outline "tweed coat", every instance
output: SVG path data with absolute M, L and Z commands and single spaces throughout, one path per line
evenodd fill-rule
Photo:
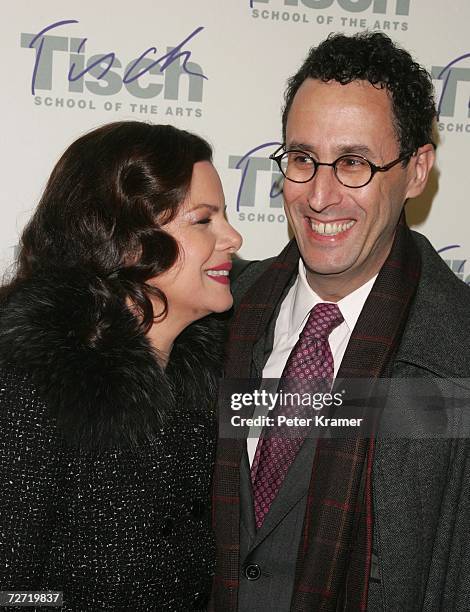
M 214 401 L 221 357 L 217 348 L 223 343 L 218 324 L 205 319 L 190 326 L 177 338 L 166 371 L 162 371 L 144 335 L 138 330 L 137 321 L 122 304 L 108 300 L 108 325 L 94 335 L 97 299 L 106 291 L 102 280 L 77 272 L 66 277 L 51 273 L 27 282 L 11 296 L 0 315 L 0 566 L 0 590 L 63 590 L 64 610 L 77 612 L 118 611 L 184 611 L 205 609 L 213 574 L 214 544 L 210 526 L 210 484 L 216 440 Z
M 378 595 L 369 601 L 369 611 L 470 610 L 470 451 L 468 439 L 447 438 L 442 440 L 379 439 L 376 444 L 372 478 L 374 521 L 374 539 L 378 550 L 380 583 Z M 392 378 L 418 379 L 453 379 L 467 389 L 470 376 L 470 289 L 455 277 L 424 237 L 414 232 L 413 238 L 421 254 L 422 271 L 403 336 L 391 370 Z M 237 301 L 273 260 L 251 264 L 246 268 L 235 286 Z M 224 559 L 220 559 L 218 573 L 223 581 Z M 267 334 L 272 336 L 275 321 L 271 321 Z M 236 591 L 237 584 L 225 584 L 229 590 Z M 229 524 L 215 528 L 230 530 Z M 216 596 L 214 609 L 219 610 Z M 216 532 L 217 539 L 221 539 L 221 534 Z M 227 540 L 227 530 L 222 539 Z

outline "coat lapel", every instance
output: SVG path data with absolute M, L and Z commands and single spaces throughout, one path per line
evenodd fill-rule
M 294 462 L 290 467 L 282 486 L 269 511 L 261 528 L 257 531 L 252 544 L 252 549 L 261 544 L 272 532 L 292 509 L 298 503 L 307 495 L 308 485 L 303 476 L 311 472 L 313 458 L 315 450 L 316 440 L 312 439 L 306 439 L 303 444 Z
M 305 487 L 298 477 L 301 471 L 307 469 L 306 462 L 311 469 L 311 457 L 312 449 L 301 451 L 294 464 L 290 469 L 281 489 L 272 506 L 261 530 L 256 530 L 254 518 L 252 493 L 249 461 L 247 453 L 243 452 L 241 464 L 242 479 L 241 486 L 243 493 L 241 516 L 251 536 L 251 550 L 260 544 L 273 530 L 292 508 L 306 493 Z M 253 345 L 252 377 L 261 379 L 264 368 L 273 348 L 276 323 L 281 305 L 296 279 L 296 275 L 294 272 L 282 292 L 264 333 Z
M 252 377 L 261 378 L 263 370 L 271 353 L 273 348 L 276 324 L 281 306 L 286 296 L 296 279 L 295 268 L 282 291 L 274 308 L 271 317 L 267 322 L 267 326 L 258 340 L 253 344 L 253 350 Z
M 230 338 L 226 362 L 226 377 L 234 379 L 249 379 L 255 376 L 261 378 L 262 370 L 272 344 L 275 326 L 275 313 L 278 309 L 287 288 L 295 275 L 299 254 L 296 243 L 292 240 L 276 259 L 247 292 L 234 315 L 230 330 Z M 246 440 L 220 439 L 218 447 L 214 475 L 213 498 L 213 522 L 217 546 L 216 573 L 214 580 L 213 598 L 217 609 L 232 612 L 237 611 L 239 573 L 240 486 L 240 470 L 243 453 L 246 452 Z

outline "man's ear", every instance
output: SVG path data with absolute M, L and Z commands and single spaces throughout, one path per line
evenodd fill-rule
M 407 199 L 419 196 L 423 191 L 426 185 L 430 173 L 435 161 L 435 150 L 432 144 L 429 143 L 418 148 L 416 154 L 411 157 L 408 166 L 409 176 L 408 189 L 406 195 Z

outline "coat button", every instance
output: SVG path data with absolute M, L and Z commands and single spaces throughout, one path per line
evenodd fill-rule
M 251 581 L 255 581 L 259 579 L 261 575 L 261 570 L 259 566 L 260 565 L 254 564 L 247 564 L 244 569 L 244 573 L 246 578 Z
M 209 602 L 209 594 L 206 592 L 202 592 L 200 593 L 196 593 L 194 596 L 192 604 L 193 604 L 193 609 L 196 610 L 202 610 L 206 608 Z
M 205 510 L 205 506 L 203 502 L 199 500 L 194 500 L 191 506 L 190 511 L 191 515 L 197 520 L 201 520 L 203 518 Z
M 169 517 L 167 517 L 163 520 L 161 528 L 161 533 L 165 536 L 169 536 L 173 533 L 175 524 L 173 519 Z

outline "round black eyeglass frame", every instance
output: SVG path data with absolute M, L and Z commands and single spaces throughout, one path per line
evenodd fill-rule
M 340 156 L 333 162 L 329 163 L 316 161 L 310 154 L 301 149 L 285 149 L 285 144 L 282 144 L 274 153 L 269 156 L 270 159 L 276 162 L 281 172 L 286 179 L 292 182 L 299 183 L 306 183 L 312 180 L 315 176 L 319 166 L 329 166 L 333 168 L 334 174 L 339 183 L 346 187 L 354 189 L 363 187 L 369 184 L 377 172 L 385 172 L 401 162 L 404 161 L 414 155 L 417 151 L 411 151 L 388 163 L 382 166 L 376 165 L 363 156 L 358 154 L 345 154 Z M 351 186 L 344 183 L 339 179 L 336 170 L 336 165 L 342 158 L 355 157 L 362 159 L 369 165 L 371 173 L 370 177 L 363 185 Z M 293 152 L 298 152 L 310 158 L 314 166 L 312 176 L 308 179 L 300 181 L 287 177 L 282 168 L 281 164 L 281 160 L 284 155 Z

